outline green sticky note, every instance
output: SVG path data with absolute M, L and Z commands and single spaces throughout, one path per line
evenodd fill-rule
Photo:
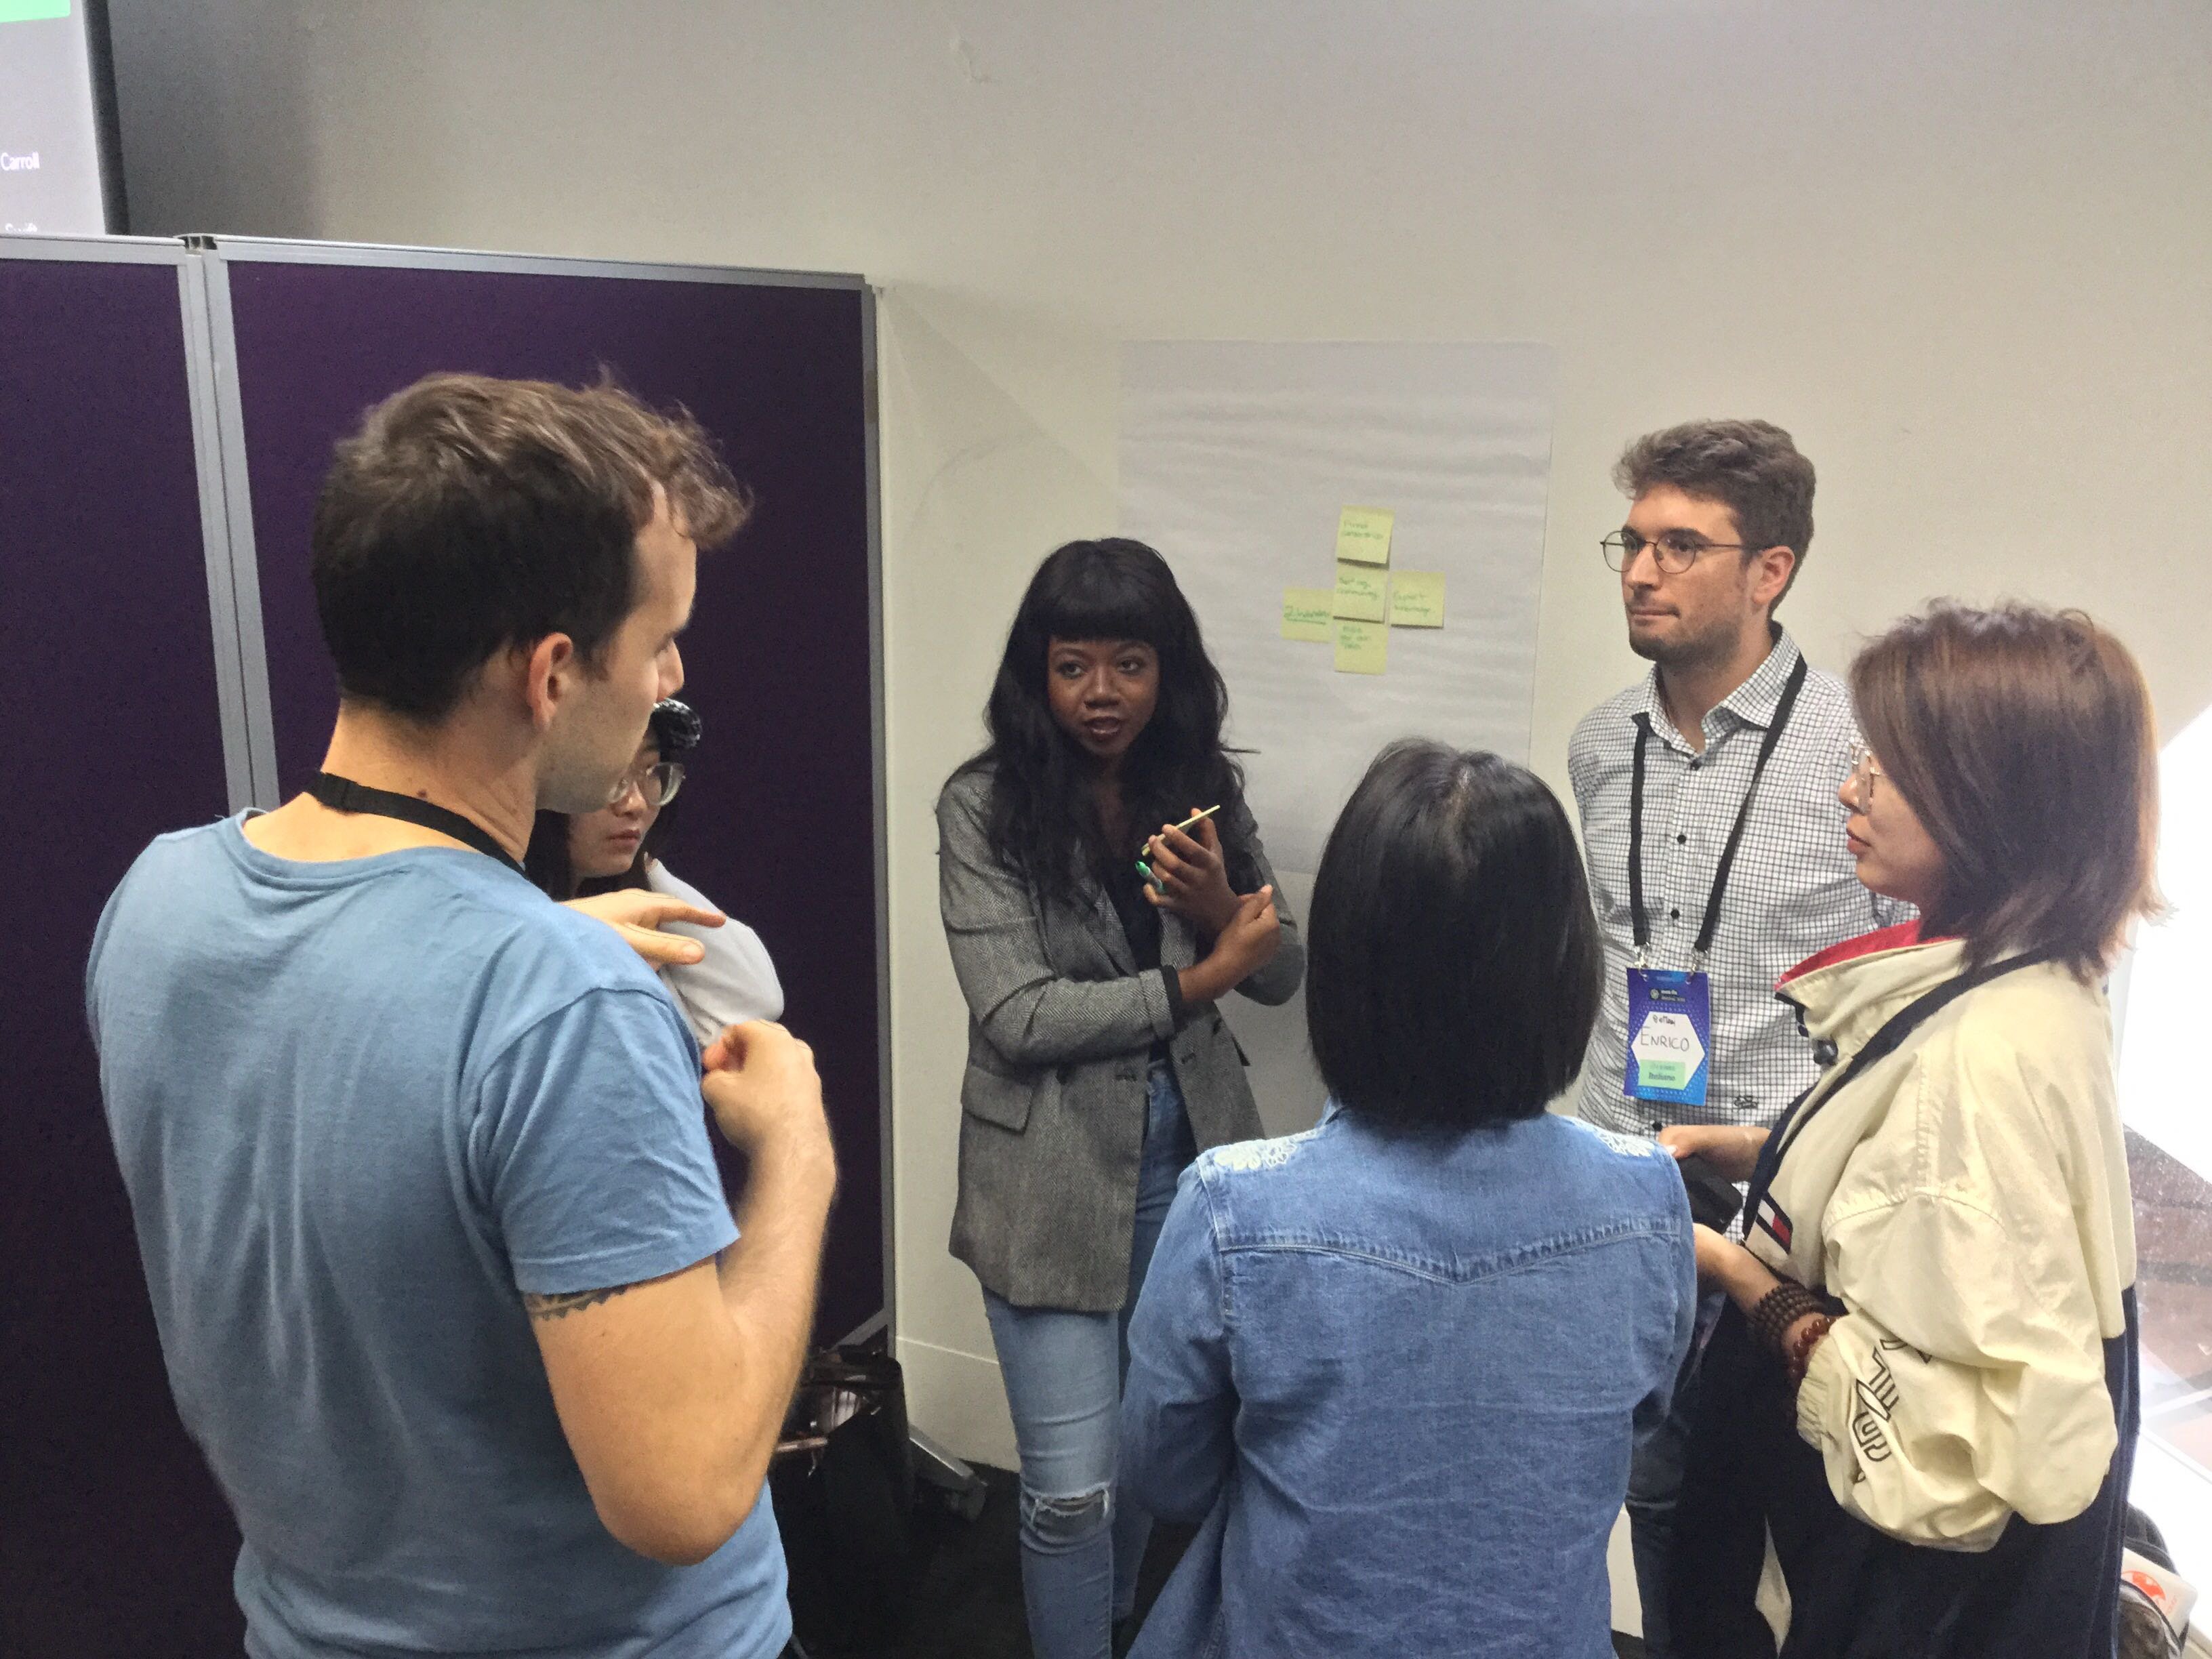
M 1337 567 L 1337 580 L 1331 600 L 1334 617 L 1382 623 L 1387 617 L 1388 575 L 1382 568 L 1340 562 Z
M 1389 623 L 1394 627 L 1442 628 L 1444 623 L 1444 573 L 1397 571 L 1392 574 L 1389 583 Z
M 1334 665 L 1335 672 L 1377 675 L 1386 672 L 1388 629 L 1384 623 L 1340 618 L 1334 621 Z
M 1330 623 L 1333 615 L 1334 595 L 1331 589 L 1285 588 L 1283 597 L 1281 635 L 1285 639 L 1328 644 L 1331 639 Z
M 1395 515 L 1390 509 L 1347 506 L 1340 511 L 1335 556 L 1339 561 L 1379 566 L 1389 564 Z
M 0 0 L 0 23 L 67 18 L 72 14 L 71 0 Z

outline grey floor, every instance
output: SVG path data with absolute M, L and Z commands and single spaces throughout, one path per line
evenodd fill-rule
M 1016 1481 L 1011 1473 L 987 1468 L 981 1471 L 991 1491 L 982 1515 L 972 1523 L 947 1514 L 933 1514 L 924 1522 L 932 1553 L 917 1595 L 907 1640 L 898 1647 L 866 1650 L 810 1646 L 811 1659 L 1030 1659 L 1023 1609 L 1016 1531 Z M 1188 1528 L 1156 1528 L 1140 1583 L 1139 1611 L 1149 1607 L 1188 1541 Z M 1643 1659 L 1643 1644 L 1634 1638 L 1615 1635 L 1615 1648 L 1623 1659 Z

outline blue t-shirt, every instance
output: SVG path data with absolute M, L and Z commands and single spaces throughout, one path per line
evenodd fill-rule
M 505 1656 L 746 1659 L 777 1653 L 789 1634 L 781 1542 L 765 1497 L 725 1547 L 700 1565 L 672 1569 L 630 1552 L 604 1529 L 560 1426 L 521 1296 L 626 1285 L 699 1263 L 736 1237 L 707 1138 L 694 1040 L 654 977 L 610 928 L 562 908 L 481 853 L 424 848 L 333 863 L 293 862 L 262 853 L 230 819 L 155 841 L 108 902 L 91 953 L 87 990 L 107 1115 L 130 1196 L 173 1395 L 235 1512 L 245 1539 L 234 1579 L 256 1659 L 494 1652 Z

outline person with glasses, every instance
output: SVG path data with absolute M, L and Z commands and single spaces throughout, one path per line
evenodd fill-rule
M 1697 1228 L 1698 1273 L 1729 1304 L 1707 1349 L 1680 1508 L 1670 1606 L 1679 1647 L 1704 1659 L 1774 1659 L 1778 1640 L 1757 1595 L 1770 1554 L 1790 1594 L 1780 1652 L 1790 1659 L 2111 1659 L 2128 1493 L 2140 1413 L 2132 1207 L 2104 983 L 2133 923 L 2161 910 L 2153 878 L 2157 811 L 2155 725 L 2142 673 L 2122 642 L 2080 612 L 1938 606 L 1900 623 L 1858 655 L 1849 684 L 1873 749 L 1842 786 L 1843 840 L 1868 888 L 1917 906 L 1920 920 L 1834 945 L 1793 969 L 1779 992 L 1825 1061 L 1820 1080 L 1772 1129 L 1684 1126 L 1661 1137 L 1678 1154 L 1698 1151 L 1750 1188 L 1744 1243 Z
M 1784 429 L 1764 421 L 1709 420 L 1649 434 L 1626 447 L 1613 476 L 1632 502 L 1622 526 L 1601 544 L 1607 564 L 1618 573 L 1631 649 L 1653 665 L 1645 677 L 1584 717 L 1571 740 L 1568 769 L 1581 819 L 1590 890 L 1606 946 L 1605 992 L 1583 1067 L 1578 1109 L 1586 1120 L 1613 1131 L 1649 1134 L 1676 1123 L 1764 1128 L 1818 1075 L 1814 1055 L 1772 992 L 1783 972 L 1820 948 L 1904 919 L 1910 910 L 1860 886 L 1844 842 L 1838 793 L 1859 738 L 1844 686 L 1834 676 L 1814 671 L 1773 613 L 1801 571 L 1813 532 L 1814 467 Z M 1694 1348 L 1671 1415 L 1638 1449 L 1627 1498 L 1648 1654 L 1671 1656 L 1663 1590 L 1696 1365 Z
M 579 815 L 539 812 L 524 863 L 528 874 L 553 897 L 566 901 L 632 890 L 648 892 L 717 915 L 719 908 L 672 872 L 659 856 L 675 826 L 674 804 L 686 775 L 685 757 L 696 748 L 703 728 L 697 714 L 685 703 L 670 698 L 654 707 L 646 737 L 611 803 L 599 811 Z M 781 1018 L 785 1000 L 773 962 L 756 931 L 732 918 L 714 927 L 674 919 L 659 921 L 660 932 L 696 941 L 702 952 L 696 963 L 658 959 L 655 969 L 703 1048 L 730 1024 Z

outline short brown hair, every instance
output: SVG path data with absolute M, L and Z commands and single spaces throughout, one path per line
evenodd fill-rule
M 750 505 L 706 434 L 684 410 L 658 413 L 607 381 L 584 389 L 466 374 L 431 374 L 369 410 L 358 433 L 340 443 L 318 502 L 312 536 L 312 572 L 322 631 L 337 667 L 341 694 L 419 721 L 436 721 L 453 709 L 472 674 L 497 651 L 566 633 L 586 663 L 593 662 L 636 603 L 635 543 L 664 495 L 675 521 L 702 548 L 726 540 L 745 520 Z
M 1656 487 L 1671 485 L 1686 494 L 1718 501 L 1729 508 L 1736 522 L 1747 558 L 1771 547 L 1787 546 L 1796 556 L 1778 606 L 1802 568 L 1814 530 L 1814 469 L 1784 429 L 1760 420 L 1705 420 L 1687 422 L 1640 437 L 1627 446 L 1614 468 L 1615 484 L 1633 499 Z
M 1979 611 L 1946 602 L 1899 623 L 1860 651 L 1849 672 L 1853 701 L 1869 747 L 1936 844 L 1947 866 L 1943 896 L 1923 921 L 1928 933 L 1964 937 L 1974 966 L 2014 952 L 2047 954 L 2089 978 L 2108 967 L 2131 921 L 2160 910 L 2154 878 L 2157 810 L 2157 756 L 2154 714 L 2143 676 L 2126 647 L 2086 615 L 2014 604 Z

